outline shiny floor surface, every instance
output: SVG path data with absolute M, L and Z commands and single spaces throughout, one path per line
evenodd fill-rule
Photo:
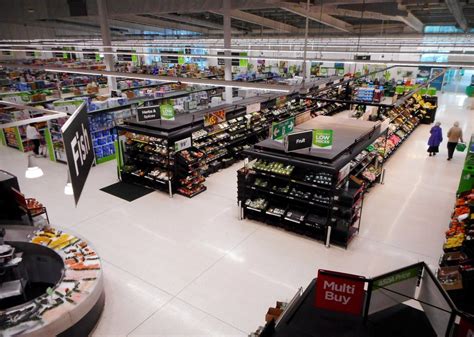
M 78 206 L 74 207 L 73 199 L 62 194 L 66 178 L 66 166 L 38 158 L 45 175 L 41 179 L 25 180 L 26 155 L 0 145 L 0 167 L 19 176 L 20 186 L 27 197 L 35 197 L 47 206 L 52 223 L 64 227 L 89 239 L 97 249 L 104 262 L 106 297 L 105 310 L 93 336 L 245 336 L 263 324 L 266 310 L 278 300 L 289 300 L 300 286 L 306 286 L 320 268 L 372 276 L 419 261 L 425 261 L 434 268 L 442 251 L 444 232 L 447 228 L 465 155 L 457 153 L 452 161 L 446 161 L 446 142 L 442 143 L 440 155 L 428 158 L 426 147 L 430 127 L 422 124 L 387 163 L 385 183 L 374 187 L 366 197 L 360 233 L 347 250 L 335 247 L 326 248 L 321 243 L 249 220 L 238 221 L 236 201 L 236 171 L 242 164 L 237 164 L 210 177 L 206 183 L 208 191 L 192 199 L 176 195 L 172 200 L 165 193 L 155 192 L 130 203 L 98 190 L 117 181 L 114 161 L 93 168 Z M 472 131 L 472 113 L 465 95 L 441 94 L 437 120 L 441 120 L 444 133 L 455 120 L 459 120 L 467 135 Z

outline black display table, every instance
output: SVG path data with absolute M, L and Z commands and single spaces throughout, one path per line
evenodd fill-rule
M 285 314 L 272 333 L 271 324 L 268 324 L 261 336 L 282 337 L 293 337 L 297 336 L 306 337 L 399 337 L 437 337 L 424 313 L 407 305 L 400 304 L 372 315 L 371 314 L 365 322 L 361 317 L 351 316 L 334 312 L 325 311 L 314 306 L 316 289 L 315 291 L 316 280 L 313 280 L 303 294 Z

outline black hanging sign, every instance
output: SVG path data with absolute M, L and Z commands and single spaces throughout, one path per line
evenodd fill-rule
M 137 108 L 137 120 L 140 122 L 152 120 L 156 120 L 161 118 L 160 115 L 160 106 L 146 106 L 148 107 L 143 107 Z
M 285 151 L 289 152 L 290 151 L 294 151 L 306 148 L 312 148 L 313 132 L 314 131 L 311 130 L 297 133 L 288 134 L 285 138 L 284 144 L 285 146 Z
M 369 55 L 355 55 L 354 58 L 356 60 L 370 60 L 371 58 L 371 56 Z
M 87 111 L 87 107 L 84 102 L 67 121 L 61 129 L 63 137 L 64 146 L 66 154 L 69 171 L 76 207 L 79 199 L 95 157 L 92 145 L 92 140 L 89 129 L 89 121 Z

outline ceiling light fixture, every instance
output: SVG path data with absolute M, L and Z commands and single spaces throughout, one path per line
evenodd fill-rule
M 67 182 L 64 188 L 64 194 L 67 195 L 73 195 L 73 190 L 72 183 L 71 183 L 69 174 L 68 172 Z
M 34 160 L 34 156 L 33 154 L 29 154 L 28 157 L 28 165 L 27 169 L 25 173 L 25 177 L 29 179 L 39 178 L 39 177 L 43 176 L 43 170 L 36 165 L 35 166 Z

